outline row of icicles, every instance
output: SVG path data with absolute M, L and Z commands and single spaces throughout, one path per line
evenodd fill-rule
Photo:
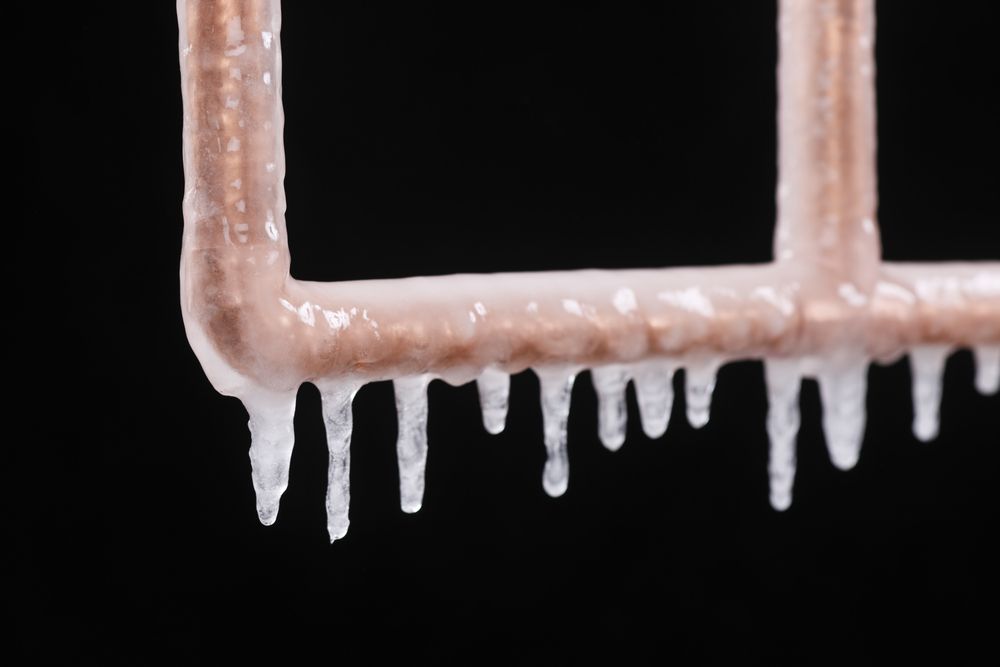
M 818 381 L 823 407 L 823 429 L 832 463 L 845 470 L 857 463 L 865 427 L 868 359 L 856 357 L 829 361 L 790 359 L 765 359 L 764 366 L 769 407 L 766 425 L 770 443 L 768 468 L 771 505 L 779 511 L 790 507 L 796 463 L 795 442 L 799 427 L 799 392 L 802 378 L 813 377 Z M 597 399 L 599 438 L 607 449 L 617 451 L 625 441 L 627 420 L 626 385 L 633 382 L 643 431 L 652 440 L 665 434 L 673 405 L 673 374 L 685 366 L 686 416 L 693 428 L 707 425 L 719 359 L 687 362 L 658 359 L 591 369 Z M 249 406 L 252 443 L 250 452 L 259 516 L 264 524 L 274 523 L 281 493 L 286 488 L 293 436 L 294 400 L 289 405 Z M 402 511 L 417 513 L 422 504 L 427 453 L 427 387 L 435 376 L 427 374 L 393 380 L 398 420 L 397 450 Z M 343 380 L 320 385 L 330 458 L 327 499 L 328 531 L 332 542 L 346 535 L 349 524 L 349 485 L 352 402 L 361 384 Z M 542 477 L 543 489 L 555 498 L 567 490 L 569 475 L 567 428 L 574 377 L 584 369 L 561 367 L 535 370 L 540 382 L 546 460 Z M 910 351 L 915 436 L 924 442 L 937 436 L 943 371 L 951 346 L 921 346 Z M 484 428 L 493 435 L 504 430 L 507 415 L 510 375 L 489 367 L 477 379 Z M 983 394 L 997 393 L 1000 382 L 1000 346 L 976 347 L 976 388 Z

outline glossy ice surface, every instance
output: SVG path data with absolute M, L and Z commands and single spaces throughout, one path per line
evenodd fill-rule
M 437 377 L 455 385 L 478 380 L 485 428 L 496 434 L 505 426 L 509 374 L 532 368 L 540 376 L 547 460 L 542 484 L 550 495 L 562 495 L 569 485 L 566 426 L 574 377 L 591 368 L 599 400 L 599 436 L 610 450 L 625 441 L 625 384 L 634 382 L 644 430 L 652 438 L 665 432 L 673 399 L 672 374 L 685 368 L 687 419 L 698 428 L 708 423 L 717 368 L 733 359 L 764 358 L 769 401 L 771 503 L 779 510 L 790 506 L 794 476 L 799 384 L 804 376 L 818 379 L 825 408 L 823 424 L 833 464 L 847 469 L 856 463 L 864 429 L 867 364 L 910 353 L 914 371 L 915 434 L 923 440 L 935 437 L 943 360 L 955 346 L 974 346 L 979 364 L 978 389 L 995 393 L 1000 375 L 1000 262 L 929 265 L 881 263 L 876 214 L 873 0 L 781 0 L 779 84 L 779 175 L 775 262 L 767 265 L 678 269 L 478 275 L 322 284 L 290 278 L 285 216 L 279 0 L 177 0 L 184 110 L 185 228 L 181 270 L 182 311 L 191 344 L 216 390 L 242 399 L 251 418 L 253 478 L 261 521 L 273 523 L 287 480 L 296 389 L 303 382 L 315 382 L 322 392 L 330 452 L 328 523 L 331 540 L 345 535 L 348 525 L 351 400 L 363 383 L 391 378 L 396 391 L 401 502 L 404 511 L 416 512 L 422 503 L 427 446 L 427 384 Z

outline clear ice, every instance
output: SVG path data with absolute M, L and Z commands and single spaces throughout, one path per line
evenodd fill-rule
M 252 397 L 245 398 L 244 403 L 248 411 L 251 436 L 250 456 L 252 471 L 252 481 L 256 496 L 257 511 L 261 524 L 272 525 L 278 515 L 280 499 L 288 485 L 290 461 L 294 443 L 293 421 L 295 409 L 295 393 L 281 394 L 259 392 Z
M 858 357 L 825 360 L 792 358 L 767 358 L 763 364 L 768 403 L 767 415 L 769 500 L 774 510 L 785 511 L 792 503 L 796 463 L 796 440 L 800 425 L 800 386 L 805 377 L 815 377 L 819 385 L 823 414 L 823 429 L 832 463 L 840 469 L 849 469 L 857 463 L 865 430 L 868 359 Z M 627 384 L 633 381 L 644 433 L 651 438 L 661 437 L 667 429 L 673 401 L 673 374 L 684 366 L 687 419 L 697 429 L 709 422 L 711 400 L 721 359 L 655 359 L 627 364 L 614 364 L 590 369 L 598 403 L 598 434 L 603 445 L 612 452 L 621 448 L 627 436 Z M 243 400 L 250 416 L 252 477 L 260 522 L 270 526 L 277 516 L 280 498 L 288 483 L 289 465 L 294 442 L 293 421 L 296 395 L 261 392 Z M 353 379 L 319 382 L 329 450 L 327 528 L 331 542 L 346 536 L 349 526 L 350 490 L 350 449 L 353 425 L 352 403 L 362 382 Z M 397 448 L 401 509 L 408 514 L 419 511 L 423 500 L 427 454 L 427 388 L 434 375 L 424 374 L 399 378 L 393 381 L 398 418 Z M 555 498 L 569 489 L 568 425 L 574 381 L 581 368 L 551 367 L 535 370 L 539 380 L 546 458 L 542 478 L 544 492 Z M 944 368 L 952 347 L 947 345 L 924 345 L 909 350 L 914 411 L 913 434 L 926 442 L 937 437 Z M 492 435 L 504 431 L 510 388 L 510 374 L 489 366 L 476 379 L 484 427 Z M 984 394 L 996 393 L 1000 384 L 1000 346 L 975 347 L 977 389 Z
M 352 405 L 359 386 L 351 381 L 327 384 L 320 388 L 323 413 L 327 437 L 329 456 L 327 497 L 326 501 L 328 534 L 332 542 L 345 536 L 349 526 L 350 486 L 350 448 L 353 426 Z

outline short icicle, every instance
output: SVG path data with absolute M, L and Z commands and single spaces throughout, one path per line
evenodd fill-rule
M 686 403 L 686 417 L 693 428 L 702 428 L 709 422 L 711 403 L 714 390 L 719 362 L 714 360 L 705 360 L 692 363 L 685 369 Z
M 981 346 L 974 348 L 976 367 L 975 386 L 980 393 L 985 395 L 996 394 L 1000 388 L 1000 344 L 991 346 Z
M 598 401 L 598 431 L 601 442 L 609 451 L 618 451 L 626 439 L 627 423 L 626 388 L 629 379 L 626 367 L 619 365 L 612 365 L 592 369 L 591 374 Z
M 829 454 L 834 465 L 843 471 L 852 468 L 858 461 L 866 423 L 866 402 L 868 361 L 862 358 L 829 360 L 817 375 L 823 408 L 823 428 Z
M 572 390 L 575 379 L 575 372 L 567 369 L 544 369 L 536 371 L 540 383 L 544 436 L 547 458 L 543 473 L 543 488 L 550 497 L 559 497 L 567 491 L 569 476 L 569 462 L 567 444 L 568 436 L 567 432 Z
M 910 353 L 910 360 L 912 380 L 912 393 L 914 417 L 912 427 L 915 437 L 924 442 L 930 441 L 937 437 L 939 429 L 939 412 L 942 393 L 942 381 L 947 357 L 951 347 L 942 345 L 914 347 Z
M 393 381 L 398 419 L 397 454 L 399 471 L 401 510 L 407 513 L 415 513 L 421 509 L 424 491 L 427 450 L 427 421 L 428 415 L 427 388 L 433 376 L 424 374 L 397 379 Z
M 675 366 L 665 360 L 654 360 L 635 363 L 632 374 L 643 431 L 651 439 L 657 439 L 666 432 L 672 411 L 674 390 L 672 382 Z
M 347 534 L 349 526 L 350 492 L 350 449 L 353 426 L 352 404 L 359 387 L 357 383 L 350 381 L 340 381 L 320 386 L 323 413 L 325 424 L 329 455 L 327 497 L 326 501 L 328 534 L 331 542 L 341 539 Z
M 509 374 L 493 367 L 486 367 L 477 381 L 477 385 L 482 414 L 484 428 L 488 433 L 496 435 L 504 430 L 507 416 L 509 401 L 510 379 Z
M 791 505 L 796 467 L 796 440 L 800 424 L 799 394 L 802 376 L 798 360 L 788 359 L 767 359 L 764 363 L 768 402 L 768 410 L 766 426 L 769 439 L 769 453 L 768 466 L 770 503 L 775 510 L 784 511 Z
M 251 434 L 251 444 L 249 452 L 252 469 L 252 481 L 256 496 L 257 510 L 260 522 L 265 525 L 273 524 L 278 514 L 280 499 L 288 484 L 290 461 L 294 444 L 294 429 L 293 424 L 296 399 L 295 392 L 278 394 L 262 390 L 241 398 L 249 414 L 249 427 Z

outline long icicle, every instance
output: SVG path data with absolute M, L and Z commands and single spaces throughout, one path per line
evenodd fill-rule
M 547 455 L 543 473 L 543 488 L 550 497 L 560 497 L 567 490 L 569 478 L 569 463 L 567 443 L 568 418 L 570 410 L 571 396 L 576 372 L 564 369 L 545 369 L 536 371 L 539 377 L 544 431 L 544 439 Z
M 272 525 L 278 515 L 280 499 L 288 485 L 290 461 L 294 444 L 294 428 L 293 423 L 296 399 L 295 393 L 281 394 L 259 391 L 252 396 L 242 398 L 249 414 L 248 426 L 251 432 L 251 444 L 249 452 L 252 469 L 252 481 L 256 496 L 258 517 L 263 525 Z
M 427 451 L 427 422 L 428 416 L 427 387 L 432 378 L 429 374 L 395 379 L 394 383 L 398 420 L 397 453 L 399 472 L 401 510 L 407 513 L 415 513 L 421 509 L 424 492 Z
M 769 496 L 771 506 L 780 511 L 786 510 L 791 504 L 797 460 L 796 453 L 796 440 L 800 424 L 799 396 L 802 377 L 798 359 L 767 359 L 764 364 L 768 401 L 768 409 L 766 426 L 769 439 L 768 470 L 770 491 Z
M 329 455 L 327 496 L 326 501 L 328 534 L 331 542 L 342 538 L 347 534 L 349 526 L 350 492 L 350 449 L 353 427 L 353 401 L 358 389 L 358 383 L 351 381 L 339 381 L 324 385 L 321 389 L 322 408 L 325 424 Z

